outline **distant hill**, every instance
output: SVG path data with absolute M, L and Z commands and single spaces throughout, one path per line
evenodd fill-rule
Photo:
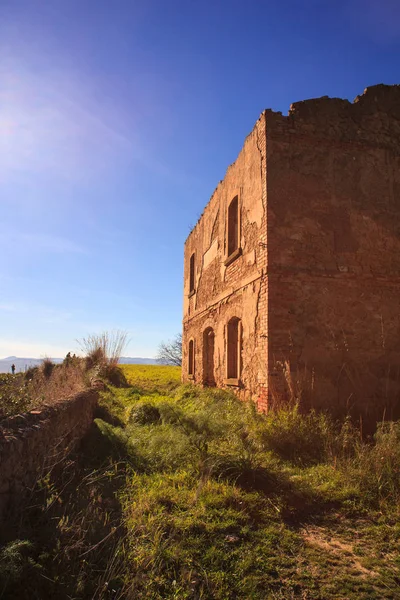
M 129 357 L 121 357 L 119 362 L 121 363 L 119 364 L 149 364 L 147 365 L 155 364 L 159 364 L 157 360 L 153 358 L 130 357 Z
M 40 365 L 43 359 L 33 358 L 23 358 L 14 356 L 10 356 L 0 360 L 0 373 L 10 373 L 12 364 L 14 364 L 16 368 L 16 372 L 23 372 L 30 367 Z M 121 357 L 120 362 L 122 364 L 157 364 L 157 360 L 152 358 L 132 357 Z M 63 358 L 52 358 L 53 362 L 58 363 L 62 362 Z
M 43 359 L 29 358 L 23 358 L 14 356 L 10 356 L 4 359 L 0 359 L 0 373 L 10 373 L 12 364 L 14 364 L 16 368 L 16 372 L 22 372 L 31 367 L 40 365 Z M 53 358 L 53 361 L 57 363 L 62 362 L 62 359 Z

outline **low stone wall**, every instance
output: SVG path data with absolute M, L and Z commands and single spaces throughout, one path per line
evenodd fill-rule
M 0 422 L 0 520 L 8 510 L 16 507 L 22 498 L 27 496 L 38 480 L 64 459 L 67 454 L 76 447 L 91 426 L 98 398 L 98 392 L 94 390 L 89 390 L 51 406 L 46 406 L 30 412 L 5 419 Z

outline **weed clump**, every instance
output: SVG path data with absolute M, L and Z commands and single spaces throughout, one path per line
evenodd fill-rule
M 305 414 L 300 413 L 299 404 L 295 404 L 270 413 L 266 416 L 262 426 L 261 435 L 265 447 L 273 452 L 283 459 L 299 465 L 308 465 L 326 461 L 329 455 L 330 444 L 334 435 L 334 424 L 326 414 L 313 411 Z
M 28 381 L 32 380 L 39 370 L 39 367 L 37 366 L 31 366 L 25 371 L 24 376 L 25 380 Z
M 146 402 L 141 402 L 133 407 L 130 413 L 129 419 L 129 423 L 133 424 L 146 425 L 152 425 L 157 424 L 161 422 L 161 415 L 160 411 L 158 407 L 150 403 Z
M 51 359 L 47 357 L 43 359 L 40 369 L 45 379 L 49 380 L 53 372 L 56 367 L 56 365 Z
M 361 498 L 364 505 L 377 507 L 381 509 L 394 504 L 398 505 L 400 501 L 400 422 L 383 422 L 379 424 L 372 444 L 360 443 L 354 457 L 344 462 L 341 467 L 345 477 L 356 483 Z
M 33 547 L 32 543 L 27 540 L 21 540 L 17 539 L 6 544 L 0 552 L 0 584 L 4 592 L 4 587 L 10 585 L 17 583 L 21 579 L 27 576 L 33 565 L 29 556 Z
M 84 362 L 86 371 L 90 376 L 92 380 L 103 380 L 117 387 L 127 387 L 127 381 L 124 373 L 118 365 L 122 352 L 127 342 L 127 332 L 115 331 L 113 332 L 104 332 L 98 335 L 90 335 L 79 342 L 81 347 L 85 354 Z

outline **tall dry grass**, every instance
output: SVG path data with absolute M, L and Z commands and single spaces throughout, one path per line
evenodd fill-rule
M 50 368 L 50 361 L 47 359 L 33 374 L 28 383 L 28 391 L 33 405 L 36 406 L 43 404 L 53 404 L 75 394 L 80 392 L 89 387 L 90 383 L 86 374 L 82 361 L 68 365 L 64 364 L 58 365 L 52 363 Z
M 83 339 L 78 342 L 86 358 L 86 363 L 88 369 L 98 365 L 112 367 L 117 366 L 128 340 L 127 336 L 127 332 L 119 330 L 115 330 L 110 332 L 103 332 L 99 334 L 92 334 Z

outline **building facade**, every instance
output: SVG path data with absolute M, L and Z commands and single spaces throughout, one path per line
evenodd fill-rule
M 262 411 L 288 398 L 299 399 L 309 406 L 343 410 L 359 409 L 378 418 L 394 414 L 400 398 L 400 86 L 377 85 L 369 88 L 352 103 L 346 100 L 326 97 L 294 103 L 287 116 L 268 110 L 262 113 L 234 164 L 229 167 L 185 244 L 183 342 L 183 379 L 204 385 L 233 388 L 242 398 L 254 398 Z

